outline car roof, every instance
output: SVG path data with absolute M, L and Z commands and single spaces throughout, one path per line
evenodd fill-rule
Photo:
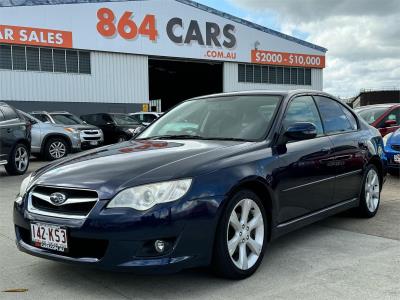
M 357 110 L 364 110 L 376 108 L 389 108 L 397 106 L 400 106 L 400 104 L 392 103 L 389 103 L 385 104 L 378 104 L 363 106 L 355 108 Z
M 293 90 L 255 90 L 239 91 L 223 93 L 218 93 L 204 96 L 196 97 L 189 100 L 195 100 L 218 97 L 235 96 L 261 95 L 279 95 L 285 97 L 287 96 L 290 97 L 294 96 L 298 94 L 311 94 L 325 96 L 332 98 L 336 98 L 331 95 L 327 93 L 321 91 L 306 89 L 297 89 Z

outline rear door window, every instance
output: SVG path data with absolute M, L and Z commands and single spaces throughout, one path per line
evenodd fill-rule
M 343 110 L 340 104 L 334 100 L 326 97 L 316 96 L 315 98 L 320 111 L 326 134 L 333 134 L 345 132 L 354 131 L 354 127 Z

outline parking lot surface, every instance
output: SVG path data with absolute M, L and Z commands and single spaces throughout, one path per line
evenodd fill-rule
M 126 273 L 113 273 L 64 264 L 41 259 L 19 252 L 15 246 L 12 213 L 13 202 L 23 178 L 27 176 L 9 177 L 0 168 L 0 299 L 177 299 L 364 299 L 400 299 L 400 179 L 389 176 L 383 191 L 380 209 L 376 217 L 368 220 L 355 218 L 347 214 L 338 215 L 287 235 L 269 245 L 263 262 L 258 272 L 245 281 L 230 281 L 216 278 L 205 269 L 188 270 L 175 275 L 159 276 L 139 276 Z M 30 167 L 31 172 L 46 163 L 33 161 Z M 4 292 L 13 289 L 27 289 L 23 292 Z

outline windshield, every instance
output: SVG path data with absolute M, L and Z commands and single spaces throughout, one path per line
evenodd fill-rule
M 127 115 L 121 114 L 113 114 L 112 117 L 114 121 L 117 125 L 123 125 L 121 126 L 128 125 L 139 125 L 140 123 L 132 117 L 131 117 Z
M 258 140 L 263 138 L 271 125 L 272 119 L 282 97 L 273 95 L 253 96 L 228 96 L 188 101 L 181 104 L 156 121 L 149 127 L 138 137 L 139 139 L 160 138 L 164 137 L 171 138 L 187 138 L 218 139 L 227 139 Z
M 360 109 L 356 110 L 357 114 L 370 124 L 374 123 L 377 119 L 378 119 L 386 112 L 388 108 L 386 107 L 378 107 L 376 108 Z
M 71 114 L 51 114 L 51 116 L 55 122 L 57 124 L 70 125 L 74 125 L 83 124 L 83 121 L 77 117 Z

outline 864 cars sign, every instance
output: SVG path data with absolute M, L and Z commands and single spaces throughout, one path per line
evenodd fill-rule
M 246 24 L 237 19 L 224 17 L 222 13 L 218 14 L 176 0 L 149 0 L 145 1 L 130 1 L 89 3 L 31 6 L 3 7 L 0 11 L 0 24 L 33 29 L 40 28 L 39 35 L 39 41 L 53 41 L 52 31 L 56 31 L 53 45 L 39 44 L 45 46 L 49 46 L 90 50 L 156 56 L 254 63 L 266 63 L 323 68 L 325 64 L 325 49 L 296 40 L 250 24 Z M 27 43 L 22 39 L 10 41 L 8 43 Z M 60 33 L 62 33 L 63 42 L 60 41 Z M 36 40 L 35 32 L 31 39 Z M 52 34 L 46 35 L 46 30 Z M 261 49 L 255 52 L 254 48 Z

